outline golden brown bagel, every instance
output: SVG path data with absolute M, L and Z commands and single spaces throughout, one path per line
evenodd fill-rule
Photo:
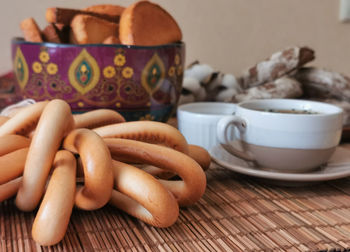
M 22 180 L 22 177 L 18 177 L 6 183 L 2 184 L 0 184 L 0 202 L 1 202 L 8 199 L 16 194 L 18 190 Z
M 35 128 L 38 121 L 44 109 L 48 103 L 48 102 L 44 101 L 46 102 L 39 102 L 20 109 L 17 113 L 3 124 L 0 127 L 0 136 L 2 136 L 12 134 L 25 135 L 30 132 Z
M 167 147 L 128 139 L 106 138 L 104 140 L 108 147 L 114 159 L 117 160 L 120 158 L 131 161 L 154 165 L 154 166 L 168 170 L 178 175 L 183 180 L 177 181 L 158 180 L 169 190 L 173 193 L 180 206 L 185 206 L 190 205 L 199 200 L 204 193 L 206 186 L 206 176 L 199 164 L 191 158 L 185 154 Z
M 63 150 L 57 152 L 53 164 L 53 172 L 49 181 L 48 186 L 33 223 L 32 230 L 32 238 L 42 246 L 48 246 L 56 244 L 62 240 L 66 232 L 74 204 L 74 200 L 76 185 L 75 179 L 76 175 L 76 162 L 75 158 L 71 152 Z
M 106 145 L 101 137 L 91 130 L 82 128 L 73 130 L 64 140 L 63 144 L 63 148 L 77 154 L 79 154 L 82 162 L 84 173 L 84 186 L 78 186 L 75 198 L 75 205 L 80 208 L 86 210 L 94 210 L 102 207 L 109 201 L 113 187 L 113 182 L 112 161 L 110 153 Z
M 0 116 L 0 126 L 4 124 L 8 119 L 9 121 L 9 117 L 5 116 Z
M 113 190 L 110 203 L 116 207 L 135 217 L 140 219 L 146 223 L 158 227 L 167 227 L 173 224 L 177 220 L 179 212 L 179 208 L 176 200 L 172 194 L 158 181 L 154 177 L 139 169 L 133 166 L 114 160 L 113 163 L 113 167 L 115 190 Z
M 22 175 L 24 168 L 28 151 L 28 148 L 22 148 L 9 153 L 4 155 L 0 157 L 0 184 L 6 183 Z
M 125 123 L 109 125 L 94 129 L 97 134 L 104 138 L 120 138 L 136 140 L 151 143 L 164 145 L 184 153 L 188 153 L 188 145 L 186 140 L 182 134 L 174 127 L 164 123 L 152 121 L 134 121 L 132 122 L 125 122 Z
M 44 109 L 40 118 L 30 145 L 25 165 L 22 184 L 17 194 L 16 201 L 16 206 L 23 211 L 32 211 L 38 204 L 44 192 L 47 178 L 56 153 L 64 136 L 74 127 L 74 122 L 70 107 L 66 101 L 56 99 L 49 102 Z M 21 110 L 16 116 L 25 110 Z
M 30 139 L 29 138 L 18 135 L 6 135 L 2 137 L 0 137 L 0 156 L 7 154 L 16 150 L 18 150 L 24 148 L 29 147 L 30 143 Z
M 204 171 L 208 169 L 210 165 L 211 161 L 211 159 L 210 155 L 207 150 L 199 146 L 190 144 L 189 147 L 189 151 L 188 155 L 196 161 L 201 166 Z
M 177 175 L 173 173 L 158 167 L 151 165 L 144 165 L 140 164 L 142 165 L 137 165 L 139 168 L 153 176 L 157 178 L 164 179 L 169 179 Z
M 196 161 L 202 168 L 205 172 L 209 167 L 211 162 L 211 158 L 208 152 L 203 148 L 199 146 L 195 145 L 189 145 L 191 144 L 188 145 L 189 151 L 188 155 Z M 153 166 L 147 165 L 149 166 L 142 166 L 141 168 L 148 173 L 158 178 L 164 179 L 168 179 L 173 177 L 177 174 L 174 174 L 170 172 L 160 168 Z
M 100 127 L 111 124 L 120 123 L 125 121 L 124 117 L 116 111 L 108 109 L 97 109 L 99 110 L 94 110 L 80 114 L 78 114 L 74 115 L 75 127 L 76 128 L 86 128 L 90 129 Z

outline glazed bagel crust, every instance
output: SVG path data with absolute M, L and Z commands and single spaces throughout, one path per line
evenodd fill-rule
M 22 148 L 24 149 L 19 149 L 9 153 L 0 157 L 0 184 L 2 184 L 10 181 L 22 175 L 24 168 L 28 151 L 28 148 Z
M 186 140 L 182 134 L 175 128 L 167 124 L 153 121 L 135 121 L 133 122 L 125 122 L 125 123 L 109 125 L 102 127 L 94 129 L 97 134 L 104 138 L 118 138 L 129 139 L 156 144 L 161 144 L 169 147 L 184 153 L 188 153 L 188 145 Z
M 84 186 L 78 186 L 75 198 L 75 205 L 80 208 L 86 210 L 94 210 L 102 207 L 109 202 L 113 187 L 113 182 L 112 161 L 110 153 L 106 145 L 101 137 L 91 130 L 87 129 L 75 129 L 64 139 L 63 148 L 77 154 L 79 154 L 82 162 L 84 173 Z
M 209 153 L 203 148 L 199 146 L 189 144 L 188 147 L 189 151 L 188 156 L 189 156 L 193 159 L 202 167 L 203 171 L 205 171 L 210 168 L 209 167 L 211 163 L 211 158 Z M 173 177 L 177 174 L 172 173 L 168 171 L 154 166 L 149 165 L 147 166 L 141 166 L 142 170 L 158 178 L 163 179 L 168 179 Z
M 24 148 L 29 147 L 30 143 L 30 139 L 29 138 L 18 135 L 6 135 L 2 137 L 0 137 L 0 156 L 2 156 L 14 151 Z
M 140 168 L 144 171 L 153 176 L 160 179 L 169 179 L 177 175 L 173 173 L 158 167 L 151 165 L 141 165 Z
M 3 124 L 0 127 L 0 136 L 3 136 L 11 134 L 25 135 L 32 131 L 35 127 L 44 109 L 48 103 L 48 102 L 44 101 L 46 102 L 39 102 L 20 109 L 14 116 L 9 119 Z
M 0 126 L 4 124 L 8 119 L 9 121 L 9 117 L 7 116 L 0 116 Z
M 23 174 L 23 181 L 16 198 L 16 204 L 18 208 L 24 211 L 32 211 L 38 204 L 43 194 L 47 178 L 54 158 L 63 138 L 74 126 L 74 122 L 69 105 L 64 100 L 51 100 L 46 106 L 41 116 L 37 126 L 31 143 L 29 149 Z M 23 111 L 22 109 L 19 113 Z
M 19 188 L 22 181 L 22 177 L 18 177 L 6 183 L 2 184 L 0 184 L 0 202 L 1 202 L 8 199 L 16 194 Z
M 165 169 L 179 175 L 182 180 L 180 181 L 173 181 L 159 180 L 164 186 L 173 193 L 180 206 L 187 206 L 192 204 L 199 200 L 205 191 L 206 185 L 206 176 L 199 164 L 191 158 L 185 154 L 167 147 L 128 139 L 106 138 L 104 140 L 108 147 L 114 159 L 118 161 L 118 158 L 135 162 L 139 162 L 156 166 L 157 167 Z
M 75 158 L 71 152 L 65 150 L 57 151 L 53 164 L 53 172 L 49 181 L 45 194 L 33 223 L 32 230 L 32 236 L 34 240 L 43 246 L 53 245 L 62 240 L 66 232 L 74 204 L 74 198 L 76 186 L 75 180 L 76 176 L 76 162 Z
M 179 208 L 176 200 L 174 197 L 159 181 L 149 174 L 133 166 L 117 161 L 113 160 L 113 168 L 115 188 L 112 193 L 110 203 L 116 207 L 135 217 L 140 219 L 146 223 L 158 227 L 167 227 L 175 223 L 179 214 Z
M 208 169 L 211 163 L 211 159 L 210 155 L 207 150 L 199 146 L 195 145 L 189 145 L 189 151 L 188 155 L 192 158 L 201 166 L 204 171 Z
M 118 123 L 125 122 L 125 120 L 123 116 L 117 112 L 113 110 L 107 109 L 97 109 L 99 110 L 94 110 L 80 114 L 74 115 L 75 127 L 76 128 L 86 128 L 90 129 L 104 126 L 106 125 Z

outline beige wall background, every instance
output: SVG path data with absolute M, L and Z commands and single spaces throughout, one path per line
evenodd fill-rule
M 186 64 L 188 64 L 195 60 L 211 65 L 214 69 L 227 73 L 238 75 L 246 68 L 267 57 L 272 53 L 292 45 L 306 45 L 314 49 L 316 53 L 316 59 L 311 65 L 322 67 L 350 75 L 350 23 L 340 23 L 339 18 L 339 0 L 216 0 L 186 0 L 168 1 L 153 0 L 161 5 L 173 15 L 183 30 L 184 40 L 187 46 Z M 42 28 L 45 26 L 45 8 L 54 6 L 78 8 L 94 4 L 109 3 L 127 6 L 135 1 L 119 0 L 106 0 L 102 1 L 92 0 L 32 0 L 28 1 L 20 0 L 3 1 L 0 4 L 0 73 L 11 69 L 10 42 L 12 37 L 21 36 L 19 25 L 21 20 L 30 16 L 34 17 Z

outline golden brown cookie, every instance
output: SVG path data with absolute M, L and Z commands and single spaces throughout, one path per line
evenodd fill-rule
M 122 44 L 135 45 L 158 45 L 181 41 L 182 37 L 182 33 L 180 28 L 172 16 L 160 6 L 147 1 L 139 1 L 126 8 L 122 14 L 120 20 L 119 38 Z
M 53 8 L 47 8 L 45 16 L 48 23 L 58 23 L 66 25 L 69 25 L 71 21 L 74 16 L 81 13 L 80 10 L 78 10 L 63 8 L 51 7 Z
M 46 17 L 47 22 L 52 23 L 58 23 L 66 25 L 70 25 L 71 22 L 73 18 L 77 15 L 81 14 L 90 15 L 104 19 L 109 21 L 112 22 L 118 23 L 120 14 L 116 16 L 107 14 L 100 13 L 96 11 L 86 11 L 73 9 L 63 8 L 53 7 L 51 8 L 47 8 L 45 17 Z
M 58 24 L 50 23 L 45 28 L 42 33 L 43 33 L 43 37 L 46 42 L 59 43 L 66 43 L 68 42 L 69 30 L 70 29 L 69 27 L 62 24 Z
M 20 24 L 20 29 L 22 30 L 24 37 L 25 40 L 31 42 L 43 42 L 42 35 L 39 27 L 36 22 L 33 18 L 26 18 L 28 19 L 24 19 Z
M 120 41 L 118 37 L 114 36 L 110 36 L 106 38 L 103 42 L 103 44 L 120 44 Z
M 111 36 L 118 37 L 118 24 L 111 22 L 95 17 L 88 15 L 76 15 L 73 19 L 71 23 L 71 28 L 72 30 L 70 38 L 71 43 L 76 44 L 89 44 L 102 43 L 107 37 Z
M 60 37 L 60 41 L 61 39 L 62 43 L 69 43 L 69 38 L 71 29 L 70 25 L 58 24 L 59 23 L 55 24 L 55 26 L 58 30 L 59 35 Z
M 93 12 L 94 13 L 106 15 L 120 17 L 120 16 L 125 9 L 126 8 L 118 5 L 106 4 L 100 4 L 98 5 L 94 5 L 83 9 L 83 11 Z
M 60 37 L 59 36 L 58 31 L 53 23 L 52 24 L 48 24 L 44 29 L 42 33 L 43 33 L 43 37 L 45 41 L 46 42 L 61 43 Z

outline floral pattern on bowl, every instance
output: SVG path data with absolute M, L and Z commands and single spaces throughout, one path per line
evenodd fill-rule
M 177 43 L 166 45 L 148 47 L 117 45 L 76 45 L 45 43 L 32 43 L 14 39 L 12 45 L 13 67 L 22 98 L 31 98 L 37 101 L 53 99 L 57 98 L 66 100 L 71 106 L 73 112 L 79 113 L 100 108 L 107 108 L 116 110 L 125 116 L 127 120 L 147 120 L 166 121 L 176 108 L 182 86 L 185 47 L 183 43 Z

